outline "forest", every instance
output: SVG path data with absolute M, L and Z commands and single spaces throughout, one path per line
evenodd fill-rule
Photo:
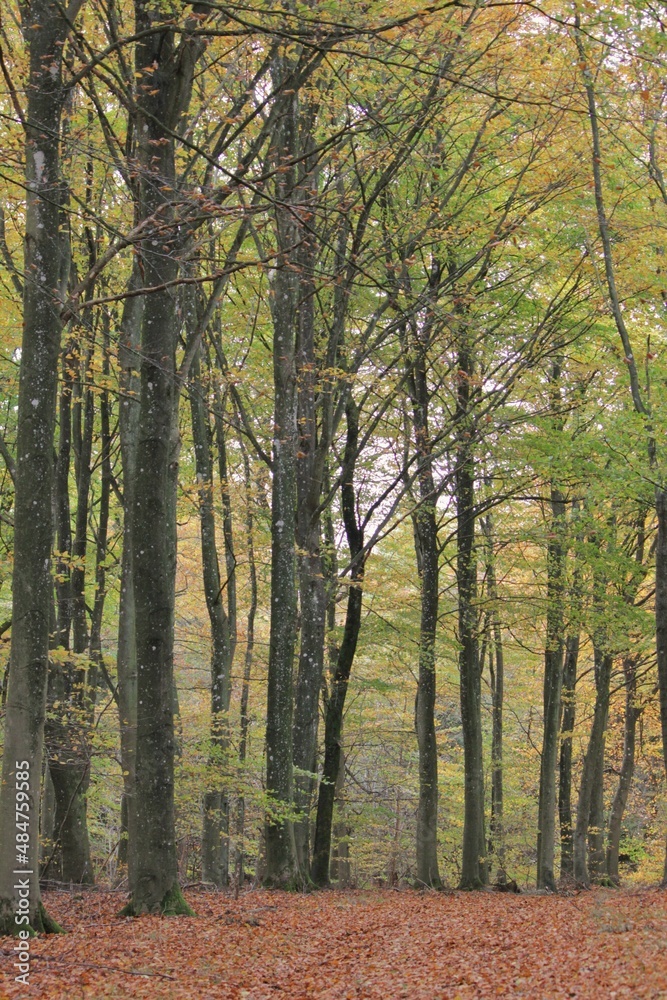
M 622 888 L 667 884 L 667 19 L 659 0 L 435 0 L 334 0 L 5 0 L 0 9 L 0 741 L 0 933 L 25 936 L 67 925 L 61 893 L 76 886 L 83 922 L 107 890 L 109 921 L 155 913 L 191 919 L 224 897 L 230 925 L 249 890 L 287 889 L 286 925 L 361 890 L 442 890 L 400 903 L 422 919 L 421 898 L 449 907 L 452 889 L 483 890 L 461 898 L 471 920 L 510 899 L 483 895 L 486 889 L 554 896 L 632 900 Z M 589 996 L 583 992 L 473 992 L 459 980 L 445 996 Z M 434 997 L 396 983 L 385 996 Z M 535 915 L 548 901 L 527 897 Z

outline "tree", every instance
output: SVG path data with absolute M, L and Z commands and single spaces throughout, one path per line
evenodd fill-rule
M 136 24 L 142 36 L 136 48 L 135 66 L 140 80 L 138 91 L 138 157 L 141 168 L 140 217 L 156 221 L 149 238 L 143 238 L 139 249 L 145 287 L 155 289 L 145 296 L 141 329 L 141 365 L 140 406 L 132 519 L 137 673 L 136 814 L 130 903 L 125 911 L 129 914 L 148 912 L 191 913 L 178 887 L 173 796 L 174 727 L 173 714 L 173 645 L 176 550 L 175 495 L 178 452 L 176 353 L 179 329 L 176 300 L 171 285 L 178 275 L 181 248 L 171 197 L 176 188 L 175 143 L 182 117 L 188 110 L 196 64 L 204 44 L 193 32 L 199 20 L 194 16 L 185 23 L 181 41 L 177 47 L 173 22 L 147 0 L 136 0 Z
M 0 919 L 3 930 L 13 933 L 28 922 L 36 930 L 55 929 L 42 908 L 39 886 L 39 785 L 41 776 L 50 621 L 51 557 L 53 533 L 51 502 L 53 479 L 52 445 L 54 434 L 61 327 L 60 311 L 62 268 L 60 131 L 67 89 L 63 81 L 64 46 L 84 0 L 75 0 L 66 14 L 52 0 L 33 0 L 23 8 L 22 29 L 28 52 L 29 82 L 25 112 L 25 169 L 26 201 L 23 300 L 23 331 L 16 452 L 11 670 L 7 694 L 7 715 L 0 806 L 0 842 L 6 846 L 0 866 Z M 28 873 L 20 884 L 29 886 L 28 904 L 13 872 L 16 865 Z M 22 829 L 16 827 L 18 812 L 21 816 Z

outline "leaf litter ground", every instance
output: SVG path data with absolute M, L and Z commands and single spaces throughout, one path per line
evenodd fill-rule
M 231 894 L 195 892 L 186 894 L 198 917 L 120 919 L 115 915 L 124 900 L 115 892 L 91 891 L 78 895 L 53 891 L 44 897 L 48 910 L 69 933 L 32 940 L 30 987 L 15 983 L 13 939 L 0 937 L 0 999 L 85 1000 L 126 997 L 171 1000 L 445 1000 L 498 997 L 550 1000 L 554 998 L 652 998 L 667 998 L 667 891 L 645 889 L 629 891 L 599 890 L 568 896 L 509 895 L 492 893 L 423 893 L 388 890 L 329 892 L 301 895 L 256 890 L 244 892 L 235 900 Z

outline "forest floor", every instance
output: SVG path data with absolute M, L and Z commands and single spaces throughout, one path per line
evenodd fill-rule
M 13 939 L 0 938 L 0 997 L 81 1000 L 128 997 L 167 1000 L 443 1000 L 496 997 L 548 1000 L 552 998 L 667 998 L 667 890 L 597 890 L 568 896 L 512 895 L 493 893 L 418 893 L 410 890 L 334 891 L 305 895 L 246 890 L 236 900 L 231 893 L 186 893 L 198 917 L 120 919 L 115 915 L 125 899 L 116 893 L 93 890 L 84 893 L 50 892 L 45 895 L 47 910 L 69 933 L 31 940 L 30 986 L 15 983 Z

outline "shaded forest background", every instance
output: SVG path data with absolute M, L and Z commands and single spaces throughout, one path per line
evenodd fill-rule
M 31 852 L 43 882 L 129 884 L 128 912 L 187 910 L 178 883 L 240 884 L 246 876 L 275 885 L 460 885 L 660 881 L 665 866 L 667 698 L 667 503 L 665 491 L 666 126 L 665 23 L 658 4 L 440 4 L 255 3 L 251 6 L 114 0 L 35 1 L 4 7 L 0 29 L 0 307 L 4 332 L 0 354 L 0 648 L 5 748 L 0 816 L 3 846 L 14 840 L 14 760 L 31 760 Z M 3 920 L 11 910 L 11 871 L 0 872 Z M 33 881 L 32 923 L 40 926 L 39 886 Z

